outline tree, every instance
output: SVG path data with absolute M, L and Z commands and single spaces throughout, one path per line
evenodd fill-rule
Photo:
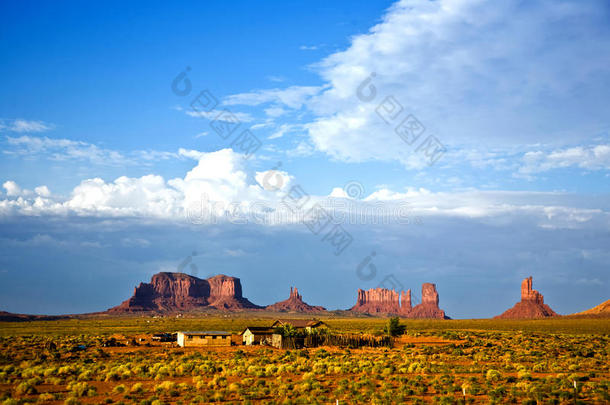
M 388 321 L 387 325 L 384 328 L 384 333 L 392 337 L 401 335 L 405 332 L 406 326 L 407 325 L 404 325 L 400 324 L 400 319 L 397 317 L 391 317 Z
M 285 324 L 279 326 L 275 328 L 275 333 L 281 334 L 284 337 L 301 337 L 305 334 L 304 333 L 303 331 L 300 331 L 295 328 L 290 324 Z

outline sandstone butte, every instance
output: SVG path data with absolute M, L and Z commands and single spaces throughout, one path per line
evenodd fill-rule
M 290 293 L 289 298 L 283 301 L 278 302 L 265 308 L 267 310 L 279 312 L 290 312 L 313 313 L 324 312 L 327 310 L 321 306 L 313 306 L 309 305 L 302 300 L 302 296 L 298 293 L 298 289 L 295 287 L 290 287 Z
M 412 307 L 411 290 L 397 292 L 397 291 L 382 288 L 378 288 L 366 290 L 358 289 L 357 303 L 349 311 L 372 314 L 393 314 L 408 318 L 425 318 L 450 319 L 438 306 L 439 298 L 435 284 L 425 282 L 422 286 L 422 302 L 418 305 Z
M 509 309 L 500 315 L 495 317 L 497 319 L 521 319 L 542 318 L 556 316 L 557 315 L 548 305 L 544 304 L 544 296 L 534 289 L 533 291 L 532 282 L 532 277 L 530 276 L 522 281 L 521 288 L 521 301 L 515 304 L 515 306 Z
M 182 273 L 161 272 L 154 275 L 149 283 L 142 283 L 134 289 L 133 296 L 119 305 L 108 310 L 109 313 L 122 313 L 146 311 L 184 311 L 208 308 L 227 310 L 254 309 L 261 308 L 242 296 L 242 288 L 239 278 L 222 275 L 217 275 L 206 279 L 202 279 Z

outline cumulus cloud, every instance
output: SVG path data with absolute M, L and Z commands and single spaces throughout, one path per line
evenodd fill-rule
M 7 215 L 65 215 L 70 214 L 100 217 L 134 217 L 183 220 L 189 208 L 198 209 L 204 199 L 219 204 L 220 214 L 229 209 L 231 204 L 255 201 L 279 201 L 279 193 L 290 184 L 291 178 L 288 173 L 280 171 L 252 172 L 246 171 L 243 156 L 230 149 L 225 149 L 208 153 L 191 150 L 180 149 L 179 155 L 197 160 L 197 164 L 182 178 L 175 178 L 166 181 L 162 176 L 152 174 L 136 178 L 122 176 L 111 182 L 98 178 L 84 180 L 72 190 L 69 198 L 62 200 L 52 198 L 46 186 L 36 187 L 36 196 L 31 192 L 24 190 L 15 182 L 10 180 L 3 184 L 8 198 L 0 201 L 0 213 Z
M 3 187 L 6 191 L 7 196 L 12 197 L 21 195 L 21 188 L 13 181 L 8 181 L 4 182 Z
M 596 208 L 590 208 L 591 202 L 588 198 L 567 193 L 487 191 L 433 192 L 423 188 L 400 191 L 382 188 L 359 200 L 351 199 L 343 188 L 333 188 L 328 195 L 307 195 L 307 205 L 295 210 L 286 204 L 298 184 L 289 173 L 281 170 L 253 171 L 239 153 L 228 148 L 214 152 L 202 152 L 190 150 L 180 150 L 180 155 L 197 160 L 196 165 L 181 178 L 165 179 L 161 176 L 152 174 L 136 178 L 122 176 L 111 182 L 96 178 L 85 180 L 75 187 L 67 198 L 54 197 L 45 186 L 36 187 L 35 193 L 22 189 L 14 181 L 5 181 L 6 198 L 0 201 L 0 212 L 3 216 L 28 215 L 71 215 L 97 217 L 121 217 L 204 224 L 219 220 L 240 223 L 252 222 L 271 225 L 300 223 L 314 204 L 319 203 L 335 220 L 359 223 L 380 223 L 379 218 L 404 225 L 414 218 L 461 218 L 493 224 L 530 222 L 544 229 L 570 229 L 610 225 L 607 202 L 602 199 Z
M 43 185 L 44 186 L 39 186 L 34 189 L 35 193 L 40 196 L 43 197 L 50 197 L 51 195 L 51 193 L 48 187 Z
M 598 97 L 607 98 L 610 83 L 609 79 L 610 43 L 608 35 L 600 36 L 600 30 L 608 32 L 602 17 L 608 13 L 602 3 L 538 2 L 525 5 L 517 1 L 501 2 L 444 0 L 436 2 L 404 0 L 391 7 L 381 22 L 364 35 L 356 36 L 347 50 L 330 55 L 319 64 L 320 73 L 330 84 L 329 88 L 311 101 L 310 106 L 320 117 L 310 125 L 310 135 L 318 148 L 342 159 L 360 161 L 369 159 L 398 160 L 408 163 L 400 152 L 406 148 L 393 130 L 407 114 L 414 114 L 430 132 L 449 144 L 461 143 L 474 144 L 483 139 L 487 145 L 545 142 L 597 130 L 607 122 L 608 107 L 599 106 Z M 356 97 L 359 87 L 374 72 L 374 77 L 370 82 L 377 94 L 371 101 Z M 397 103 L 392 114 L 377 108 L 388 97 L 393 97 Z M 401 110 L 395 121 L 386 118 Z M 575 91 L 581 95 L 578 100 L 571 96 Z M 370 89 L 366 86 L 360 89 L 366 94 Z M 587 114 L 578 114 L 584 107 Z
M 224 103 L 254 105 L 272 102 L 280 106 L 299 109 L 302 104 L 314 115 L 306 125 L 311 142 L 315 148 L 343 161 L 358 162 L 373 160 L 401 162 L 407 168 L 420 169 L 427 164 L 422 154 L 414 153 L 431 134 L 451 151 L 458 149 L 509 149 L 517 145 L 546 144 L 558 146 L 584 142 L 607 128 L 610 114 L 610 27 L 607 23 L 608 9 L 604 1 L 579 2 L 573 1 L 506 2 L 447 0 L 400 0 L 387 10 L 381 21 L 364 34 L 354 36 L 346 49 L 329 55 L 314 66 L 323 81 L 320 87 L 291 86 L 285 89 L 260 90 L 228 97 Z M 422 134 L 414 134 L 400 124 L 410 115 L 417 119 L 424 130 Z M 465 157 L 474 159 L 476 164 L 484 163 L 475 154 L 465 153 Z M 502 162 L 488 161 L 492 165 L 511 166 L 510 160 Z

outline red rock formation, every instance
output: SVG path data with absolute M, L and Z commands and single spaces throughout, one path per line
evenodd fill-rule
M 353 311 L 372 314 L 383 313 L 388 313 L 395 314 L 400 312 L 399 293 L 393 290 L 382 288 L 374 288 L 376 289 L 364 290 L 358 289 L 357 304 L 349 310 Z
M 391 290 L 381 288 L 371 289 L 366 291 L 359 289 L 356 305 L 350 309 L 350 311 L 373 314 L 394 314 L 409 318 L 434 318 L 447 319 L 445 312 L 438 308 L 438 295 L 434 284 L 426 283 L 422 285 L 422 303 L 412 308 L 411 295 L 411 290 L 398 292 Z
M 133 296 L 118 306 L 107 310 L 111 313 L 117 313 L 147 311 L 186 311 L 194 309 L 207 307 L 230 310 L 248 308 L 261 308 L 242 297 L 241 283 L 238 278 L 221 275 L 214 276 L 208 279 L 201 279 L 182 273 L 171 273 L 163 272 L 154 275 L 149 283 L 142 283 L 135 288 Z
M 521 301 L 511 308 L 495 318 L 512 319 L 545 318 L 544 317 L 558 316 L 548 305 L 544 304 L 544 296 L 532 288 L 532 277 L 531 277 L 524 279 L 521 285 Z
M 412 306 L 411 291 L 409 288 L 406 293 L 402 292 L 401 293 L 401 297 L 400 299 L 402 312 L 406 314 L 412 310 Z
M 407 315 L 408 318 L 425 318 L 448 319 L 450 318 L 446 316 L 445 312 L 438 307 L 439 299 L 435 284 L 429 283 L 424 283 L 422 286 L 422 303 L 414 307 Z
M 288 299 L 283 301 L 278 302 L 272 305 L 267 306 L 266 309 L 271 311 L 282 312 L 299 312 L 306 313 L 319 312 L 323 312 L 327 310 L 323 307 L 319 306 L 313 306 L 309 305 L 302 300 L 302 296 L 298 293 L 298 289 L 295 287 L 291 287 L 290 291 L 290 295 Z

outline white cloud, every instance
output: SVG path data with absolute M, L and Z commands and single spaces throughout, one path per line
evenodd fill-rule
M 140 238 L 135 237 L 131 238 L 125 238 L 121 239 L 121 242 L 123 246 L 128 247 L 138 247 L 145 248 L 150 246 L 152 242 L 144 238 Z
M 266 115 L 273 118 L 276 118 L 285 114 L 289 111 L 283 108 L 278 106 L 273 106 L 275 107 L 269 107 L 264 110 Z
M 310 156 L 315 152 L 315 148 L 309 143 L 306 141 L 302 141 L 298 143 L 298 145 L 294 148 L 286 151 L 286 154 L 290 157 L 303 157 Z
M 21 189 L 14 181 L 8 181 L 4 182 L 3 187 L 6 191 L 7 196 L 12 197 L 18 196 L 21 195 L 22 190 Z
M 173 152 L 150 150 L 138 150 L 125 153 L 110 149 L 100 147 L 94 144 L 62 138 L 39 137 L 27 135 L 17 137 L 6 137 L 7 147 L 3 152 L 4 154 L 29 158 L 43 156 L 54 161 L 85 161 L 96 165 L 115 166 L 150 164 L 162 160 L 175 159 L 179 157 L 178 153 Z
M 122 165 L 131 161 L 118 151 L 101 148 L 92 144 L 80 141 L 75 141 L 67 139 L 54 139 L 46 137 L 36 137 L 25 135 L 18 137 L 7 137 L 7 142 L 13 149 L 4 151 L 5 154 L 24 156 L 28 156 L 45 155 L 51 159 L 60 161 L 69 160 L 80 160 L 89 161 L 95 164 L 106 165 Z
M 132 153 L 134 157 L 144 161 L 155 161 L 175 159 L 179 156 L 173 152 L 150 150 L 142 150 L 140 151 L 136 151 Z
M 226 97 L 223 102 L 224 105 L 245 105 L 254 106 L 267 103 L 272 103 L 294 109 L 300 109 L 306 101 L 313 96 L 319 93 L 324 88 L 319 86 L 292 86 L 284 89 L 272 89 L 253 91 L 253 92 L 237 94 Z
M 329 197 L 336 198 L 349 198 L 349 197 L 343 188 L 337 187 L 334 187 L 329 195 Z
M 580 143 L 608 128 L 610 112 L 610 36 L 607 29 L 606 11 L 604 2 L 522 2 L 514 0 L 504 2 L 449 0 L 401 0 L 388 9 L 381 22 L 370 29 L 368 33 L 354 36 L 347 49 L 330 55 L 314 66 L 325 83 L 319 87 L 292 86 L 285 89 L 260 90 L 228 97 L 224 103 L 254 105 L 270 103 L 297 109 L 304 105 L 315 116 L 306 127 L 315 148 L 341 160 L 357 162 L 373 160 L 401 162 L 406 168 L 421 168 L 427 163 L 415 150 L 428 135 L 433 135 L 449 148 L 509 150 L 515 145 L 534 144 L 562 145 Z M 409 146 L 393 131 L 408 114 L 414 115 L 425 127 L 424 134 Z M 375 110 L 389 96 L 396 102 L 396 119 L 381 118 Z M 475 159 L 476 164 L 514 165 L 508 160 L 502 162 L 466 155 Z M 367 102 L 368 85 L 360 86 L 373 73 L 371 84 L 377 94 Z
M 72 215 L 89 217 L 132 218 L 201 224 L 229 221 L 236 223 L 251 222 L 272 225 L 299 223 L 309 207 L 317 202 L 329 210 L 335 218 L 365 217 L 373 221 L 377 218 L 393 218 L 394 222 L 414 217 L 429 221 L 451 218 L 479 221 L 492 225 L 515 223 L 534 224 L 541 229 L 571 229 L 610 226 L 610 208 L 605 198 L 600 200 L 599 208 L 591 208 L 590 198 L 566 193 L 488 191 L 434 192 L 421 188 L 396 191 L 384 188 L 375 191 L 361 200 L 348 199 L 342 188 L 333 188 L 329 196 L 310 195 L 309 206 L 294 214 L 282 202 L 296 181 L 289 173 L 275 169 L 261 172 L 252 172 L 241 155 L 228 148 L 214 152 L 180 151 L 180 155 L 197 160 L 197 164 L 183 177 L 167 180 L 157 175 L 149 175 L 136 178 L 120 177 L 110 183 L 98 178 L 83 180 L 67 198 L 52 197 L 43 186 L 36 188 L 37 194 L 27 193 L 12 181 L 4 182 L 7 197 L 0 200 L 0 216 L 31 215 Z
M 285 134 L 290 132 L 296 129 L 297 127 L 298 126 L 287 124 L 281 124 L 278 129 L 267 138 L 270 139 L 275 139 L 283 137 Z
M 96 248 L 100 248 L 104 247 L 97 241 L 69 240 L 63 240 L 48 234 L 41 234 L 39 233 L 27 239 L 16 239 L 0 238 L 0 241 L 7 245 L 18 247 L 41 247 L 45 246 L 60 247 L 73 247 Z
M 54 128 L 54 125 L 41 121 L 37 121 L 18 119 L 13 120 L 0 120 L 0 130 L 6 130 L 14 132 L 22 133 L 43 132 L 48 131 Z
M 265 128 L 270 127 L 274 125 L 274 122 L 271 120 L 269 119 L 264 122 L 255 124 L 250 127 L 251 130 L 253 130 Z
M 288 174 L 287 172 L 274 169 L 261 172 L 256 172 L 255 176 L 256 182 L 262 186 L 264 190 L 271 191 L 282 190 L 286 191 L 294 181 L 294 177 Z
M 306 45 L 302 45 L 298 48 L 301 50 L 317 50 L 318 48 L 318 46 L 314 45 L 308 46 Z
M 267 78 L 269 81 L 276 82 L 283 82 L 287 79 L 282 76 L 271 75 L 267 76 Z
M 245 255 L 246 255 L 246 252 L 244 250 L 240 249 L 229 249 L 227 248 L 223 251 L 226 256 L 235 257 L 241 257 Z
M 526 153 L 523 157 L 523 165 L 518 172 L 525 174 L 548 171 L 553 169 L 573 167 L 589 170 L 606 170 L 610 169 L 610 145 L 605 144 L 586 147 L 573 147 L 565 149 L 559 149 L 548 152 L 546 151 L 531 151 Z
M 43 186 L 39 186 L 34 189 L 35 193 L 40 196 L 43 197 L 50 197 L 51 195 L 51 193 L 48 187 L 44 185 Z
M 240 112 L 230 111 L 229 110 L 230 114 L 224 114 L 219 111 L 215 110 L 210 112 L 190 110 L 185 110 L 186 114 L 192 117 L 200 118 L 204 118 L 212 121 L 216 120 L 230 122 L 227 120 L 233 120 L 233 117 L 242 122 L 250 122 L 254 121 L 254 117 L 250 113 Z
M 74 188 L 69 197 L 61 201 L 56 198 L 47 198 L 45 186 L 37 187 L 38 196 L 23 190 L 13 181 L 4 182 L 4 187 L 7 191 L 7 198 L 0 201 L 0 215 L 64 215 L 71 214 L 83 216 L 152 218 L 179 221 L 183 221 L 190 210 L 199 210 L 203 200 L 222 204 L 215 214 L 222 215 L 232 208 L 231 204 L 240 204 L 255 201 L 272 201 L 277 203 L 282 189 L 290 185 L 291 178 L 285 171 L 270 172 L 269 181 L 265 182 L 268 172 L 249 173 L 245 169 L 243 156 L 229 149 L 208 153 L 191 150 L 180 149 L 178 155 L 197 160 L 197 164 L 182 178 L 176 178 L 166 181 L 163 177 L 151 174 L 137 178 L 122 176 L 111 182 L 96 178 L 84 180 Z M 277 175 L 281 181 L 282 187 L 271 187 L 276 184 Z M 271 186 L 263 187 L 256 179 Z

